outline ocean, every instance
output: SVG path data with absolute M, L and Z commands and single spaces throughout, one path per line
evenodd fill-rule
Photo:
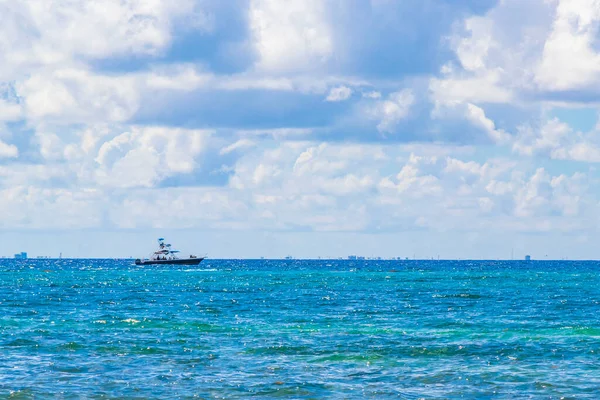
M 131 260 L 61 260 L 0 260 L 0 398 L 122 399 L 173 398 L 233 399 L 248 398 L 341 399 L 497 399 L 600 399 L 600 262 L 542 261 L 458 261 L 206 260 L 197 267 L 136 267 Z

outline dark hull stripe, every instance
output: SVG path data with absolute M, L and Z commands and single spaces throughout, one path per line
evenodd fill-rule
M 135 265 L 198 265 L 205 258 L 195 258 L 193 259 L 187 259 L 165 260 L 138 260 L 140 259 L 135 260 Z

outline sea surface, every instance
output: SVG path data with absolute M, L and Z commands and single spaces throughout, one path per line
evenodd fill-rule
M 350 399 L 477 399 L 600 399 L 600 262 L 534 261 L 466 261 L 206 260 L 198 267 L 136 267 L 131 260 L 62 260 L 0 260 L 0 398 L 120 399 L 165 398 L 235 399 L 240 398 Z

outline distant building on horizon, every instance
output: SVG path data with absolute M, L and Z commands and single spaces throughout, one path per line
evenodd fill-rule
M 21 252 L 14 255 L 15 260 L 16 259 L 27 259 L 28 257 L 28 256 L 27 252 Z

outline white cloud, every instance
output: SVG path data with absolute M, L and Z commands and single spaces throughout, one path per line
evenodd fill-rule
M 256 146 L 256 144 L 254 141 L 247 139 L 240 139 L 235 142 L 223 148 L 219 151 L 219 154 L 223 155 L 228 154 L 237 150 L 241 150 L 250 148 Z
M 4 227 L 34 229 L 70 229 L 93 228 L 98 227 L 102 222 L 102 216 L 104 200 L 101 192 L 94 190 L 76 190 L 28 187 L 24 186 L 15 186 L 0 189 L 0 207 L 3 211 L 0 215 L 0 222 Z
M 2 134 L 0 144 L 0 202 L 2 227 L 24 228 L 57 227 L 183 228 L 368 232 L 379 230 L 494 231 L 559 229 L 565 231 L 582 229 L 597 212 L 593 181 L 587 174 L 553 174 L 536 166 L 537 159 L 485 159 L 489 149 L 441 143 L 379 144 L 341 142 L 306 140 L 339 128 L 331 125 L 308 128 L 302 122 L 290 127 L 259 123 L 244 126 L 215 131 L 134 125 L 136 116 L 145 116 L 146 105 L 176 107 L 168 102 L 209 97 L 220 90 L 225 98 L 234 98 L 234 91 L 278 92 L 276 99 L 318 98 L 334 102 L 356 97 L 359 118 L 369 120 L 382 133 L 395 133 L 404 120 L 419 115 L 426 105 L 414 106 L 429 93 L 435 118 L 455 117 L 480 129 L 494 144 L 511 145 L 515 154 L 594 162 L 600 161 L 597 132 L 580 133 L 553 119 L 538 127 L 525 123 L 516 132 L 502 113 L 508 107 L 537 110 L 545 91 L 579 88 L 596 91 L 596 3 L 504 0 L 484 16 L 465 18 L 448 40 L 457 58 L 445 64 L 437 77 L 350 77 L 342 76 L 353 55 L 343 52 L 344 44 L 329 2 L 250 0 L 248 10 L 249 37 L 240 40 L 257 52 L 242 63 L 225 66 L 239 72 L 223 76 L 209 69 L 222 67 L 223 47 L 206 54 L 205 64 L 178 63 L 164 56 L 175 36 L 188 34 L 180 29 L 196 18 L 202 31 L 211 30 L 210 18 L 199 10 L 204 1 L 108 0 L 102 4 L 74 1 L 37 1 L 0 3 L 0 14 L 9 16 L 0 28 L 0 51 L 5 57 L 0 73 L 0 113 Z M 165 188 L 178 180 L 195 183 L 205 173 L 221 186 Z M 247 102 L 264 100 L 247 96 L 221 112 L 234 113 Z M 200 112 L 197 120 L 178 120 L 184 126 L 205 123 Z M 377 3 L 379 16 L 390 2 Z M 130 62 L 141 69 L 126 72 Z M 541 8 L 549 12 L 523 12 Z
M 80 58 L 93 59 L 128 54 L 145 54 L 156 55 L 171 43 L 173 27 L 185 24 L 197 29 L 210 29 L 210 22 L 205 13 L 199 11 L 192 0 L 171 1 L 159 0 L 142 1 L 138 0 L 107 0 L 100 3 L 78 0 L 61 1 L 57 0 L 32 0 L 24 2 L 0 2 L 0 14 L 4 16 L 3 23 L 0 27 L 0 53 L 12 55 L 5 58 L 0 70 L 0 81 L 3 77 L 13 77 L 41 65 L 59 65 Z
M 465 19 L 449 41 L 456 55 L 460 65 L 447 64 L 442 68 L 443 78 L 433 78 L 430 84 L 434 98 L 438 103 L 461 102 L 509 102 L 521 96 L 537 92 L 582 90 L 589 91 L 600 81 L 600 54 L 597 50 L 597 37 L 600 19 L 600 3 L 596 0 L 534 0 L 528 1 L 506 0 L 500 2 L 483 16 L 470 16 Z
M 321 186 L 321 191 L 326 194 L 332 194 L 338 196 L 342 196 L 355 195 L 369 191 L 375 186 L 375 181 L 370 175 L 359 176 L 349 173 L 343 176 L 324 180 L 322 180 Z
M 35 136 L 35 140 L 39 147 L 40 154 L 44 159 L 49 160 L 61 160 L 64 156 L 64 143 L 59 136 L 55 133 L 49 130 L 43 129 L 45 128 L 38 127 Z
M 61 191 L 44 190 L 34 187 L 7 192 L 4 204 L 13 216 L 4 218 L 4 226 L 33 227 L 44 226 L 46 220 L 30 221 L 27 215 L 38 217 L 41 208 L 55 210 L 66 226 L 75 228 L 79 216 L 89 213 L 81 222 L 82 226 L 98 226 L 105 223 L 102 215 L 108 211 L 111 226 L 127 228 L 142 227 L 162 228 L 203 226 L 211 229 L 294 230 L 299 227 L 319 231 L 368 231 L 372 229 L 412 229 L 419 227 L 434 230 L 477 230 L 494 225 L 491 221 L 501 221 L 505 230 L 546 229 L 555 225 L 547 219 L 559 214 L 569 218 L 570 229 L 579 229 L 587 223 L 583 217 L 594 207 L 583 174 L 553 176 L 541 169 L 532 174 L 511 160 L 491 160 L 481 163 L 468 158 L 469 153 L 461 149 L 456 150 L 460 157 L 424 148 L 421 155 L 418 147 L 339 144 L 312 142 L 248 142 L 243 139 L 224 148 L 227 155 L 239 148 L 228 185 L 224 187 L 159 188 L 158 183 L 172 175 L 194 173 L 199 159 L 208 149 L 210 132 L 155 128 L 133 127 L 117 135 L 100 126 L 93 131 L 78 131 L 74 138 L 78 142 L 64 142 L 56 151 L 71 146 L 78 157 L 60 159 L 69 161 L 69 169 L 51 160 L 44 166 L 0 167 L 0 190 L 7 190 L 24 182 L 37 186 L 63 184 Z M 61 214 L 57 208 L 71 205 L 70 214 Z M 83 194 L 78 187 L 93 187 L 92 193 Z M 28 200 L 16 200 L 24 193 L 30 193 Z M 526 218 L 529 227 L 517 222 Z M 152 218 L 159 214 L 164 218 Z
M 539 215 L 550 215 L 556 213 L 564 217 L 576 216 L 580 213 L 580 209 L 584 206 L 583 194 L 587 189 L 584 184 L 585 178 L 584 174 L 577 173 L 570 177 L 563 175 L 551 177 L 543 168 L 539 168 L 528 180 L 523 181 L 522 185 L 516 190 L 514 195 L 515 201 L 515 215 L 518 217 L 529 217 Z
M 530 216 L 535 213 L 547 211 L 546 208 L 550 206 L 550 197 L 552 192 L 552 188 L 550 182 L 550 177 L 543 168 L 539 168 L 533 176 L 516 192 L 515 197 L 516 206 L 515 211 L 516 216 L 521 217 Z
M 277 229 L 289 229 L 300 226 L 322 231 L 341 230 L 363 230 L 368 222 L 369 214 L 364 207 L 365 201 L 376 188 L 377 174 L 374 168 L 387 160 L 383 155 L 381 146 L 364 146 L 305 142 L 303 143 L 283 143 L 272 149 L 265 150 L 258 147 L 238 160 L 229 184 L 241 197 L 246 193 L 252 193 L 252 207 L 249 213 L 252 226 L 260 224 Z M 344 204 L 341 209 L 338 200 Z
M 10 144 L 4 143 L 4 142 L 0 140 L 0 158 L 16 158 L 18 155 L 18 150 L 16 146 Z
M 439 171 L 440 160 L 434 156 L 417 156 L 411 153 L 407 162 L 393 179 L 386 177 L 381 180 L 379 184 L 381 190 L 392 189 L 406 196 L 417 198 L 425 196 L 435 196 L 442 193 L 442 188 L 439 180 L 436 175 Z
M 265 90 L 324 94 L 329 86 L 345 82 L 349 84 L 360 84 L 365 83 L 358 80 L 339 78 L 315 79 L 299 76 L 291 78 L 267 78 L 252 74 L 239 74 L 227 76 L 218 76 L 189 64 L 175 64 L 138 72 L 124 73 L 119 75 L 96 72 L 82 64 L 75 64 L 53 69 L 41 69 L 15 84 L 16 94 L 23 104 L 0 103 L 0 120 L 4 114 L 7 119 L 23 118 L 69 124 L 74 123 L 125 122 L 131 119 L 144 103 L 151 98 L 155 100 L 167 92 L 188 92 L 200 90 L 212 91 Z M 343 85 L 339 85 L 340 90 L 333 92 L 338 102 L 351 94 L 351 90 Z M 288 128 L 281 128 L 279 132 L 292 131 Z
M 20 104 L 16 103 L 12 103 L 0 98 L 0 121 L 14 121 L 18 120 L 22 118 L 22 109 Z
M 451 75 L 442 79 L 432 78 L 430 82 L 430 89 L 433 101 L 437 111 L 442 107 L 450 107 L 459 105 L 467 102 L 482 103 L 506 103 L 512 100 L 513 96 L 512 89 L 501 81 L 501 72 L 492 70 L 473 76 L 455 76 Z
M 259 58 L 258 68 L 268 71 L 281 71 L 310 69 L 318 67 L 327 61 L 332 54 L 333 48 L 333 36 L 326 18 L 326 3 L 318 0 L 293 0 L 282 2 L 275 0 L 251 0 L 249 16 L 250 24 Z
M 165 178 L 180 173 L 191 173 L 196 166 L 196 158 L 205 150 L 210 131 L 193 130 L 159 127 L 132 127 L 129 132 L 125 132 L 102 144 L 95 159 L 101 168 L 97 171 L 98 184 L 119 187 L 133 187 L 140 186 L 151 187 Z
M 280 76 L 276 73 L 272 73 L 265 71 L 251 71 L 230 75 L 224 75 L 214 76 L 210 83 L 210 87 L 217 90 L 233 91 L 254 90 L 267 90 L 287 92 L 295 92 L 303 94 L 317 94 L 322 95 L 327 94 L 331 91 L 331 87 L 361 86 L 370 84 L 366 80 L 344 76 L 323 76 L 308 72 L 300 73 L 290 73 L 286 76 Z
M 596 134 L 584 134 L 570 130 L 566 125 L 559 127 L 543 121 L 542 127 L 530 127 L 530 122 L 510 122 L 515 126 L 522 125 L 512 136 L 500 128 L 485 112 L 491 108 L 490 102 L 516 109 L 514 113 L 543 114 L 558 103 L 565 105 L 590 101 L 600 78 L 600 55 L 596 48 L 596 38 L 600 21 L 600 2 L 594 0 L 562 1 L 530 1 L 506 0 L 499 3 L 482 16 L 470 16 L 459 22 L 448 42 L 455 53 L 458 62 L 448 62 L 442 68 L 439 75 L 430 79 L 429 87 L 434 108 L 432 118 L 467 119 L 472 125 L 482 129 L 497 144 L 511 146 L 514 152 L 523 155 L 545 154 L 555 159 L 597 162 L 599 155 Z M 504 111 L 503 122 L 512 118 L 511 111 Z M 568 96 L 552 92 L 570 91 Z
M 326 101 L 333 102 L 337 102 L 347 100 L 352 94 L 352 89 L 349 88 L 345 86 L 339 86 L 341 87 L 332 88 L 326 98 Z
M 294 173 L 299 175 L 314 176 L 330 176 L 345 170 L 347 167 L 347 160 L 331 159 L 326 156 L 322 157 L 330 150 L 326 144 L 321 144 L 321 145 L 308 148 L 298 156 L 294 164 L 293 169 Z
M 513 151 L 519 154 L 526 155 L 534 155 L 538 154 L 548 156 L 554 159 L 579 161 L 588 162 L 600 162 L 600 145 L 597 138 L 594 143 L 589 136 L 579 132 L 574 132 L 570 126 L 562 122 L 556 117 L 545 122 L 541 127 L 537 128 L 530 126 L 524 126 L 520 127 L 517 137 L 513 145 Z
M 71 179 L 70 172 L 60 164 L 49 165 L 39 164 L 31 164 L 19 163 L 0 166 L 0 188 L 14 188 L 23 186 L 25 182 L 33 187 L 42 188 L 50 188 L 58 181 L 67 182 Z
M 403 90 L 389 94 L 386 100 L 378 100 L 373 105 L 369 104 L 367 106 L 367 115 L 371 118 L 379 121 L 377 125 L 378 132 L 390 133 L 394 131 L 399 122 L 407 117 L 415 100 L 415 97 L 411 89 L 405 89 Z
M 486 65 L 486 58 L 491 47 L 495 45 L 492 36 L 493 21 L 485 17 L 471 17 L 465 20 L 464 27 L 469 36 L 454 39 L 458 42 L 455 45 L 456 49 L 456 53 L 461 64 L 466 71 L 475 71 L 485 69 Z
M 146 227 L 163 229 L 175 227 L 179 229 L 202 227 L 206 229 L 216 229 L 239 228 L 244 226 L 237 225 L 246 218 L 248 209 L 245 202 L 228 192 L 217 188 L 166 188 L 158 189 L 131 190 L 126 198 L 115 203 L 111 209 L 109 215 L 112 224 L 120 228 L 142 228 Z
M 23 81 L 17 83 L 16 88 L 18 95 L 24 99 L 24 106 L 26 117 L 33 119 L 43 119 L 62 123 L 112 121 L 110 122 L 124 121 L 130 118 L 139 106 L 139 92 L 136 87 L 135 77 L 126 75 L 115 77 L 95 74 L 80 66 L 51 71 L 46 69 L 33 74 Z
M 214 74 L 200 72 L 192 65 L 180 64 L 168 67 L 156 68 L 147 74 L 144 84 L 150 89 L 188 91 L 192 91 L 204 86 L 208 86 L 214 79 Z
M 458 66 L 451 62 L 444 65 L 441 69 L 442 76 L 431 78 L 429 87 L 435 108 L 435 113 L 439 113 L 444 107 L 455 107 L 467 103 L 506 103 L 512 101 L 514 97 L 514 87 L 518 85 L 519 79 L 511 75 L 515 69 L 519 71 L 522 66 L 508 66 L 504 63 L 510 58 L 515 58 L 516 51 L 510 54 L 507 48 L 514 43 L 502 43 L 497 37 L 505 31 L 505 27 L 495 20 L 504 21 L 504 9 L 507 3 L 499 5 L 484 16 L 469 17 L 462 21 L 462 29 L 450 37 L 449 43 L 454 51 L 459 62 Z M 512 59 L 513 63 L 521 60 Z M 502 39 L 507 40 L 505 35 Z
M 49 69 L 40 69 L 15 84 L 15 91 L 23 103 L 22 105 L 10 105 L 9 111 L 13 119 L 19 116 L 34 120 L 68 124 L 77 123 L 126 122 L 137 112 L 144 100 L 151 96 L 168 91 L 188 92 L 202 88 L 209 88 L 217 86 L 214 75 L 200 71 L 196 67 L 186 64 L 175 64 L 168 67 L 154 68 L 148 71 L 126 73 L 119 75 L 98 73 L 83 65 L 74 65 L 62 68 Z M 4 108 L 0 99 L 0 119 Z
M 221 78 L 215 81 L 215 88 L 219 89 L 232 91 L 237 90 L 258 90 L 291 91 L 298 90 L 296 82 L 288 77 L 273 77 L 249 74 L 238 74 Z
M 556 13 L 551 32 L 545 43 L 542 58 L 536 73 L 536 81 L 542 88 L 550 90 L 562 90 L 587 89 L 589 85 L 598 83 L 600 76 L 600 53 L 596 51 L 595 47 L 600 25 L 600 2 L 596 0 L 559 0 L 557 4 Z
M 372 91 L 368 92 L 365 92 L 361 95 L 365 98 L 377 99 L 381 98 L 381 93 L 377 91 Z
M 256 137 L 267 136 L 277 140 L 288 140 L 299 139 L 308 135 L 312 133 L 314 129 L 308 128 L 275 128 L 273 129 L 256 129 L 240 130 L 236 132 L 241 136 L 245 136 Z
M 485 112 L 481 108 L 469 103 L 467 106 L 467 119 L 476 126 L 477 126 L 483 129 L 493 141 L 499 144 L 503 144 L 507 143 L 511 140 L 511 136 L 507 133 L 500 129 L 496 129 L 495 124 L 493 121 L 486 117 Z

